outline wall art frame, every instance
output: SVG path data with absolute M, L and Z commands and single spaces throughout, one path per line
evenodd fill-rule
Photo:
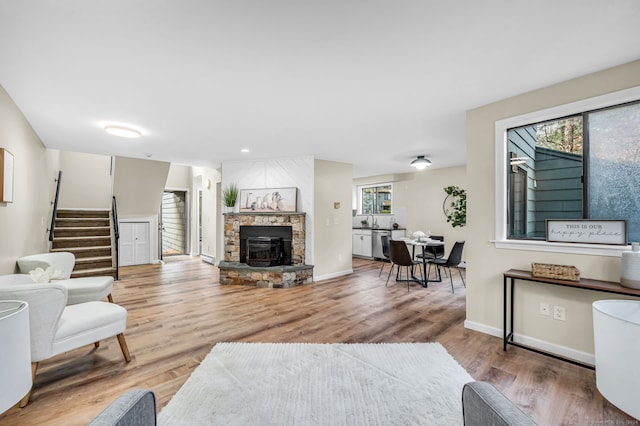
M 258 213 L 279 212 L 297 212 L 297 187 L 287 187 L 285 188 L 270 188 L 248 189 L 241 189 L 239 199 L 240 212 L 254 212 Z
M 13 154 L 4 148 L 0 148 L 0 202 L 9 203 L 13 203 L 14 193 L 14 158 Z
M 551 242 L 562 242 L 592 244 L 619 245 L 627 245 L 627 220 L 599 220 L 577 219 L 562 219 L 564 220 L 546 219 L 546 241 Z

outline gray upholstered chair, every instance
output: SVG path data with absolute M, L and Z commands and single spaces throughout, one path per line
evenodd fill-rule
M 98 347 L 99 341 L 113 336 L 117 337 L 126 362 L 132 360 L 123 334 L 126 328 L 127 312 L 125 308 L 113 303 L 98 301 L 67 305 L 67 287 L 54 283 L 28 283 L 29 276 L 22 274 L 0 276 L 0 300 L 19 300 L 27 302 L 29 306 L 32 375 L 35 380 L 38 362 L 85 345 L 93 344 Z M 20 407 L 27 406 L 30 397 L 31 390 L 20 403 Z
M 128 390 L 103 410 L 88 426 L 155 426 L 157 417 L 155 396 L 152 391 L 143 389 Z
M 50 267 L 59 272 L 61 276 L 51 281 L 64 286 L 68 289 L 68 298 L 67 303 L 71 305 L 73 304 L 104 300 L 106 297 L 110 302 L 114 302 L 111 295 L 114 279 L 110 276 L 99 276 L 91 277 L 71 278 L 71 274 L 75 264 L 75 256 L 69 252 L 49 252 L 20 257 L 17 261 L 18 267 L 23 274 L 28 274 L 37 268 L 46 269 Z
M 523 426 L 536 425 L 536 423 L 500 392 L 492 385 L 486 382 L 476 381 L 465 384 L 462 391 L 462 397 L 464 426 Z

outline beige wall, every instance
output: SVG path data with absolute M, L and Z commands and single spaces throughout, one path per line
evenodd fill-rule
M 314 236 L 314 276 L 316 280 L 324 279 L 352 272 L 351 261 L 351 198 L 352 164 L 315 160 L 314 165 L 314 224 L 313 228 Z M 334 207 L 335 202 L 340 203 L 339 209 Z
M 51 218 L 51 208 L 50 201 L 54 199 L 55 187 L 55 180 L 59 166 L 59 151 L 47 151 L 21 112 L 0 85 L 0 147 L 5 148 L 14 155 L 14 203 L 0 203 L 0 274 L 15 273 L 16 259 L 21 256 L 48 251 L 48 235 L 46 230 Z
M 78 209 L 111 209 L 111 157 L 109 156 L 60 151 L 60 169 L 63 171 L 59 201 L 59 208 Z
M 176 190 L 183 190 L 190 191 L 192 188 L 192 167 L 183 165 L 171 164 L 169 170 L 168 175 L 166 180 L 165 189 Z
M 393 201 L 394 207 L 402 207 L 406 209 L 406 229 L 413 231 L 420 230 L 424 232 L 430 231 L 432 235 L 443 235 L 445 239 L 445 249 L 447 254 L 456 240 L 466 240 L 467 227 L 459 227 L 453 228 L 446 220 L 443 210 L 443 202 L 447 195 L 442 188 L 453 185 L 467 189 L 466 168 L 463 166 L 437 169 L 429 169 L 418 172 L 396 175 L 398 180 L 394 183 L 393 192 Z M 466 250 L 463 250 L 463 258 L 466 258 Z
M 115 157 L 114 166 L 114 172 L 113 193 L 117 200 L 118 214 L 119 221 L 130 219 L 146 220 L 150 221 L 151 252 L 150 257 L 152 263 L 158 261 L 158 214 L 169 170 L 170 163 L 122 157 Z
M 611 280 L 619 280 L 620 258 L 612 257 L 498 249 L 490 241 L 495 238 L 495 134 L 494 127 L 496 121 L 640 85 L 640 60 L 628 64 L 568 81 L 468 111 L 467 116 L 467 149 L 468 215 L 466 256 L 468 265 L 467 314 L 466 326 L 498 335 L 502 332 L 502 273 L 511 268 L 530 270 L 530 262 L 538 262 L 575 265 L 584 277 Z M 616 298 L 610 294 L 534 284 L 525 284 L 517 287 L 516 298 L 516 331 L 542 346 L 549 345 L 553 351 L 565 351 L 568 355 L 576 357 L 593 354 L 593 342 L 591 302 L 598 299 Z M 566 307 L 566 321 L 560 321 L 538 314 L 540 301 Z

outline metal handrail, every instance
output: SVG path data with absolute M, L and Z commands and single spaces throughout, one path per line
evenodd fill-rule
M 54 180 L 57 182 L 55 196 L 53 203 L 53 209 L 50 226 L 49 231 L 49 240 L 51 243 L 54 239 L 54 235 L 55 221 L 57 215 L 58 203 L 62 175 L 62 171 L 60 170 L 56 179 Z
M 117 211 L 117 206 L 116 197 L 112 195 L 112 213 L 114 230 L 115 246 L 115 250 L 116 276 L 116 280 L 119 280 L 119 229 Z

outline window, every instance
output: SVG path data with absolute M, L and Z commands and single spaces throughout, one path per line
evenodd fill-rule
M 385 184 L 359 187 L 360 214 L 392 214 L 392 184 L 388 184 Z
M 508 128 L 506 132 L 507 146 L 506 158 L 507 164 L 506 188 L 507 194 L 507 239 L 545 240 L 545 219 L 627 219 L 628 241 L 640 241 L 640 100 L 603 108 L 590 110 L 556 119 Z

